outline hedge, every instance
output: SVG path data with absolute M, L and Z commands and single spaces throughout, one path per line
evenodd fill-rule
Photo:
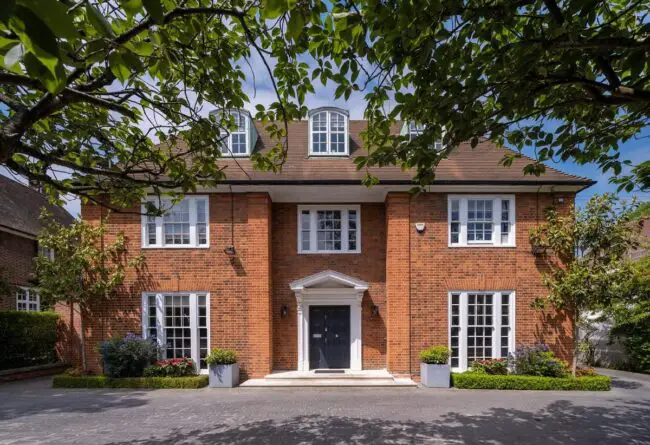
M 452 373 L 452 386 L 463 389 L 489 389 L 512 390 L 571 390 L 594 391 L 607 391 L 611 389 L 611 378 L 607 376 L 602 376 L 580 377 L 576 378 L 572 377 L 563 378 L 516 375 L 491 375 L 467 372 L 460 374 Z
M 121 388 L 144 389 L 163 389 L 167 388 L 180 389 L 196 389 L 204 387 L 208 385 L 208 376 L 204 375 L 184 377 L 138 377 L 112 378 L 104 376 L 83 376 L 77 377 L 64 374 L 60 374 L 55 376 L 53 380 L 53 388 Z
M 30 366 L 56 362 L 56 332 L 59 315 L 53 312 L 30 312 L 10 310 L 2 310 L 0 314 L 0 370 Z

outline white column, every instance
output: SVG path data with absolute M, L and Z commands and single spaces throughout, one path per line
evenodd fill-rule
M 351 319 L 350 321 L 351 339 L 350 369 L 359 371 L 362 370 L 362 319 L 361 315 L 362 309 L 361 304 L 363 296 L 363 291 L 358 292 L 356 300 L 350 305 L 350 313 Z
M 304 336 L 304 321 L 303 302 L 301 297 L 300 299 L 300 294 L 296 292 L 297 308 L 297 331 L 298 359 L 298 371 L 304 371 L 309 370 L 304 368 L 305 355 L 303 342 Z

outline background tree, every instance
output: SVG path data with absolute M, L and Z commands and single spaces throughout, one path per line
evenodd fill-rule
M 79 307 L 80 315 L 80 355 L 83 368 L 87 368 L 85 345 L 85 318 L 94 303 L 110 297 L 112 292 L 123 283 L 126 267 L 138 267 L 142 261 L 141 257 L 125 260 L 126 246 L 123 234 L 119 233 L 112 243 L 104 243 L 105 225 L 93 226 L 83 221 L 77 220 L 67 227 L 43 215 L 48 222 L 37 239 L 40 246 L 53 252 L 53 256 L 40 255 L 35 259 L 41 300 L 53 307 L 58 302 L 69 304 L 70 314 L 70 334 L 74 338 L 74 326 L 73 317 L 75 305 Z
M 581 164 L 594 162 L 604 171 L 623 172 L 626 154 L 619 151 L 620 144 L 636 136 L 647 126 L 650 108 L 649 0 L 625 0 L 470 0 L 405 1 L 359 0 L 347 11 L 341 7 L 336 23 L 337 31 L 350 30 L 354 38 L 347 43 L 350 49 L 362 48 L 375 82 L 367 97 L 369 105 L 367 112 L 372 124 L 368 136 L 371 146 L 378 148 L 368 157 L 358 159 L 361 165 L 399 164 L 418 168 L 418 178 L 425 184 L 434 178 L 433 168 L 458 142 L 471 141 L 473 147 L 483 137 L 518 148 L 534 147 L 537 160 L 526 167 L 526 173 L 538 175 L 544 172 L 544 161 L 574 161 Z M 629 167 L 632 171 L 613 180 L 627 190 L 650 188 L 650 162 L 647 158 Z M 389 124 L 396 118 L 420 122 L 428 127 L 423 135 L 410 143 L 403 138 L 389 136 Z M 430 149 L 431 141 L 442 136 L 448 148 L 438 153 Z M 394 98 L 396 106 L 387 113 L 386 108 Z M 509 166 L 514 156 L 507 156 L 502 162 Z
M 574 350 L 572 368 L 574 376 L 581 344 L 578 340 L 580 326 L 590 323 L 587 317 L 596 312 L 606 313 L 628 296 L 633 294 L 635 272 L 630 262 L 625 260 L 627 253 L 638 245 L 638 226 L 631 222 L 630 216 L 636 205 L 628 205 L 611 194 L 594 196 L 579 212 L 561 216 L 555 209 L 546 210 L 547 223 L 531 230 L 531 241 L 538 251 L 544 251 L 550 271 L 542 278 L 549 291 L 548 296 L 537 298 L 533 303 L 533 307 L 544 308 L 549 305 L 568 314 L 573 324 Z

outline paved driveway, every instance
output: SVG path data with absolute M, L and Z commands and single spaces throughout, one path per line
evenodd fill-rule
M 256 444 L 345 444 L 479 443 L 484 444 L 590 444 L 650 444 L 650 379 L 622 374 L 614 380 L 614 390 L 606 393 L 434 390 L 412 389 L 338 389 L 258 388 L 226 390 L 169 390 L 147 391 L 117 390 L 52 390 L 48 379 L 0 385 L 0 444 L 44 443 L 61 444 L 229 444 L 233 443 Z

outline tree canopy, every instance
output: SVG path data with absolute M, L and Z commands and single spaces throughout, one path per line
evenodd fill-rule
M 357 158 L 358 167 L 393 164 L 416 169 L 418 182 L 426 185 L 434 179 L 436 165 L 456 144 L 485 137 L 517 148 L 534 147 L 538 158 L 525 169 L 527 174 L 543 174 L 545 161 L 571 160 L 581 163 L 594 163 L 617 174 L 615 180 L 627 190 L 650 187 L 650 161 L 631 166 L 629 174 L 624 173 L 625 156 L 618 145 L 636 136 L 646 125 L 650 101 L 648 57 L 648 1 L 520 0 L 357 1 L 345 2 L 266 0 L 11 0 L 0 10 L 0 165 L 41 184 L 54 197 L 70 192 L 90 201 L 108 193 L 115 208 L 141 198 L 146 190 L 174 190 L 181 193 L 225 179 L 228 173 L 214 161 L 222 156 L 220 143 L 235 123 L 228 115 L 207 115 L 212 108 L 241 108 L 251 100 L 244 92 L 246 83 L 263 76 L 270 80 L 277 99 L 267 107 L 257 106 L 257 115 L 277 143 L 267 155 L 253 154 L 256 169 L 279 170 L 286 157 L 286 122 L 306 116 L 305 97 L 316 90 L 315 81 L 335 87 L 335 96 L 349 98 L 353 91 L 366 91 L 368 130 L 364 137 L 371 153 Z M 413 140 L 389 133 L 390 124 L 398 118 L 426 125 L 425 134 Z M 444 138 L 445 150 L 431 150 L 429 141 Z

